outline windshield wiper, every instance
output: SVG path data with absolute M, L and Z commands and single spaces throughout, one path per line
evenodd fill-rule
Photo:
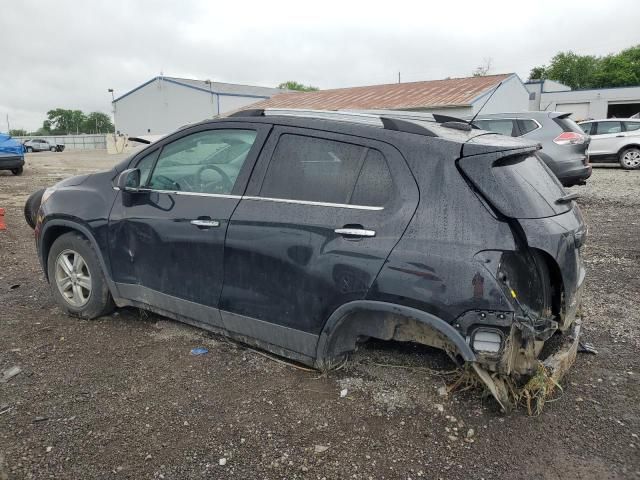
M 571 193 L 561 197 L 556 200 L 556 203 L 559 204 L 567 203 L 580 197 L 578 193 Z

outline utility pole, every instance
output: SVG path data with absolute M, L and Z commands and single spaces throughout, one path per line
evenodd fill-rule
M 402 73 L 398 72 L 398 84 L 402 83 L 401 82 L 401 74 Z
M 115 104 L 114 89 L 109 87 L 108 92 L 111 93 L 112 99 L 112 111 L 113 115 L 114 133 L 114 141 L 116 138 L 117 133 L 116 120 L 116 116 L 115 118 L 116 112 L 116 106 Z
M 10 127 L 9 116 L 8 112 L 6 115 L 7 127 L 7 133 L 9 134 L 11 130 Z

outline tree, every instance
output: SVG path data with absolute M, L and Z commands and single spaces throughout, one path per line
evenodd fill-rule
M 541 66 L 532 68 L 529 75 L 529 80 L 544 80 L 547 76 L 546 67 L 547 66 L 543 65 Z
M 476 77 L 487 76 L 489 73 L 491 69 L 492 65 L 492 58 L 488 57 L 490 58 L 484 58 L 483 60 L 483 64 L 479 66 L 473 71 L 472 76 Z
M 83 133 L 110 133 L 114 132 L 114 127 L 109 116 L 101 112 L 90 112 L 86 117 L 82 128 Z
M 319 88 L 309 85 L 305 85 L 301 83 L 294 81 L 287 81 L 278 85 L 277 88 L 301 91 L 306 91 L 304 92 L 313 91 L 318 91 Z
M 579 55 L 573 52 L 560 52 L 554 56 L 548 66 L 538 66 L 533 68 L 530 73 L 530 79 L 548 79 L 557 81 L 567 85 L 574 89 L 587 88 L 605 88 L 635 85 L 640 85 L 640 44 L 622 51 L 616 54 L 612 54 L 602 57 L 587 55 Z
M 12 136 L 27 136 L 28 134 L 26 130 L 22 129 L 13 129 L 9 130 L 9 135 Z

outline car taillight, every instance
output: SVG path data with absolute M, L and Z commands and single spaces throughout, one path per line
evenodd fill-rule
M 559 145 L 573 145 L 582 144 L 585 142 L 586 136 L 582 134 L 574 132 L 563 132 L 554 139 L 553 142 Z

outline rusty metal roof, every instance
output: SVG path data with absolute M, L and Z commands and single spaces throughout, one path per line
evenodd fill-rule
M 269 99 L 254 104 L 251 108 L 290 108 L 331 110 L 348 109 L 408 109 L 469 106 L 475 98 L 496 86 L 499 82 L 515 74 L 501 74 L 495 75 L 402 83 L 398 84 L 388 84 L 324 90 L 312 92 L 300 92 L 279 94 Z

